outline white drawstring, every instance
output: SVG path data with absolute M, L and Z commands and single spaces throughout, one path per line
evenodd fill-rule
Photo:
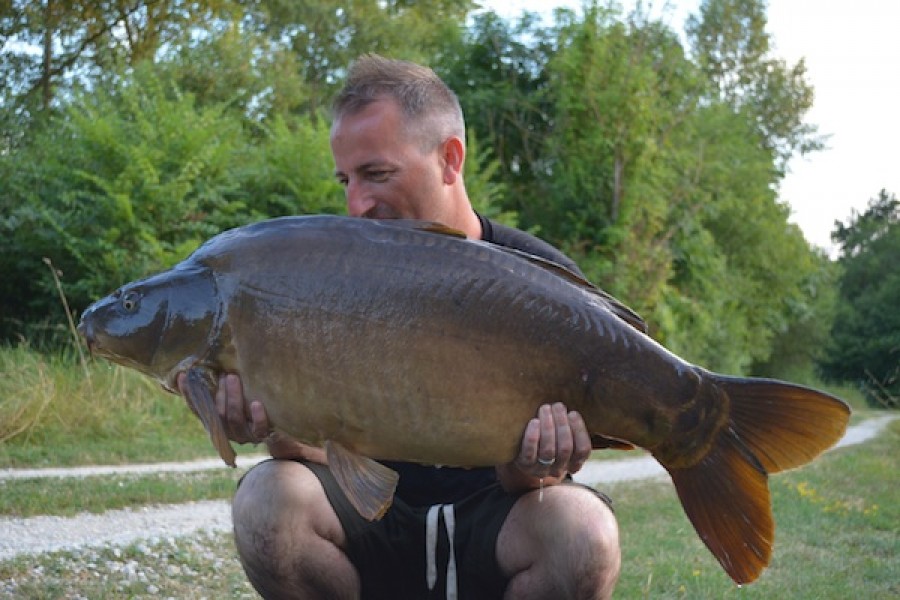
M 454 508 L 452 504 L 434 505 L 429 508 L 426 518 L 426 579 L 429 591 L 433 590 L 437 581 L 437 567 L 436 560 L 438 537 L 439 514 L 443 513 L 445 528 L 447 532 L 449 543 L 449 555 L 447 569 L 446 600 L 457 600 L 458 593 L 457 578 L 454 544 L 455 518 Z
M 444 519 L 449 541 L 449 554 L 447 572 L 446 600 L 457 600 L 457 577 L 455 556 L 454 543 L 455 519 L 454 508 L 452 504 L 443 505 L 443 511 Z
M 437 528 L 440 505 L 434 505 L 429 508 L 426 519 L 426 578 L 429 591 L 433 590 L 437 579 L 436 555 L 437 537 Z

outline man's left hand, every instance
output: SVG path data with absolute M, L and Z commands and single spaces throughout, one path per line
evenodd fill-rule
M 581 415 L 575 411 L 568 411 L 565 405 L 561 403 L 540 406 L 536 417 L 530 420 L 525 429 L 519 454 L 512 463 L 498 467 L 498 475 L 505 489 L 512 491 L 537 488 L 541 485 L 552 485 L 558 482 L 568 474 L 578 472 L 589 457 L 592 449 L 590 436 Z

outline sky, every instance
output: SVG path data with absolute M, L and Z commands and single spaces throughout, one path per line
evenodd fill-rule
M 897 38 L 900 27 L 900 2 L 880 0 L 856 0 L 852 3 L 826 2 L 819 0 L 769 0 L 767 29 L 773 44 L 771 54 L 792 65 L 804 58 L 807 69 L 807 80 L 815 90 L 814 104 L 805 121 L 818 126 L 819 133 L 828 136 L 824 150 L 793 159 L 779 191 L 780 199 L 791 206 L 791 221 L 799 225 L 808 241 L 835 256 L 836 250 L 829 239 L 836 220 L 848 223 L 854 209 L 861 213 L 882 188 L 900 197 L 900 43 Z M 481 4 L 506 17 L 516 17 L 525 9 L 551 17 L 553 7 L 565 6 L 577 9 L 583 4 L 578 0 L 481 0 Z M 685 18 L 698 10 L 699 0 L 644 2 L 654 7 L 651 11 L 678 32 L 683 34 Z M 626 10 L 634 5 L 634 1 L 624 0 Z

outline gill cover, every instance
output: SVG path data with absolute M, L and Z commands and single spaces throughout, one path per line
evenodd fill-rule
M 114 361 L 137 369 L 158 379 L 168 388 L 167 377 L 175 366 L 185 362 L 193 362 L 207 355 L 221 307 L 212 273 L 201 266 L 174 269 L 127 285 L 89 307 L 82 317 L 82 327 L 95 353 Z

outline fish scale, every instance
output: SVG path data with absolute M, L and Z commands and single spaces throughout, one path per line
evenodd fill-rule
M 325 446 L 331 471 L 352 504 L 368 519 L 380 518 L 389 507 L 398 476 L 374 459 L 469 467 L 505 464 L 516 456 L 526 424 L 542 404 L 560 401 L 582 414 L 595 447 L 644 447 L 668 470 L 685 511 L 703 541 L 736 583 L 753 582 L 770 560 L 774 534 L 767 474 L 808 463 L 843 435 L 850 412 L 845 403 L 825 393 L 791 383 L 715 374 L 681 359 L 648 336 L 643 321 L 623 304 L 559 265 L 525 253 L 467 239 L 441 225 L 411 221 L 379 221 L 331 216 L 274 218 L 217 235 L 173 269 L 127 285 L 85 310 L 79 329 L 94 354 L 139 370 L 175 391 L 178 374 L 187 373 L 186 399 L 204 424 L 223 459 L 232 464 L 235 457 L 214 407 L 215 385 L 222 373 L 239 373 L 246 397 L 262 402 L 275 429 L 304 443 Z

